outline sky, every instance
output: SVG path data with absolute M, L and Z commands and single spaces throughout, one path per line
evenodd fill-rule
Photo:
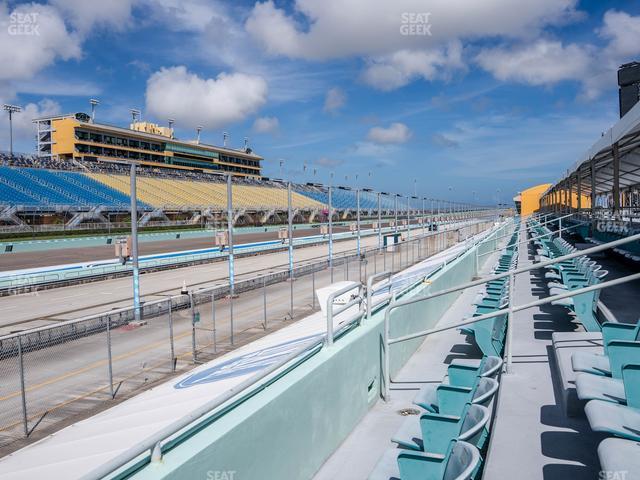
M 196 126 L 201 125 L 203 142 L 221 145 L 223 132 L 229 132 L 231 147 L 242 147 L 245 136 L 256 153 L 264 157 L 264 175 L 306 181 L 340 184 L 484 204 L 510 200 L 518 191 L 543 182 L 553 182 L 619 118 L 616 75 L 618 65 L 640 59 L 640 1 L 517 0 L 297 0 L 293 1 L 145 0 L 51 0 L 47 2 L 0 2 L 0 102 L 20 105 L 24 111 L 14 116 L 14 151 L 34 152 L 35 146 L 33 117 L 90 110 L 89 98 L 100 99 L 95 121 L 123 126 L 130 122 L 129 108 L 141 109 L 143 119 L 163 124 L 174 118 L 177 138 L 194 139 Z M 0 122 L 0 150 L 8 150 L 8 117 Z

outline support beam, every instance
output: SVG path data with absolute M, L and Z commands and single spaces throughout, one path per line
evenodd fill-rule
M 614 215 L 618 215 L 620 211 L 620 162 L 619 147 L 617 142 L 612 145 L 613 163 L 613 187 L 612 191 L 613 197 L 613 205 Z
M 596 165 L 595 158 L 592 158 L 590 162 L 590 170 L 591 192 L 591 211 L 592 219 L 594 218 L 596 205 Z
M 578 168 L 577 173 L 576 180 L 577 178 L 577 208 L 578 212 L 580 212 L 582 208 L 582 186 L 581 188 L 582 181 L 581 170 L 582 169 Z

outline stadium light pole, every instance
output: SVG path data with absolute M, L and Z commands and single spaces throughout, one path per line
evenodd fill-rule
M 227 176 L 227 221 L 228 243 L 228 259 L 229 281 L 230 316 L 230 342 L 232 346 L 234 343 L 233 308 L 233 299 L 235 292 L 234 263 L 233 240 L 233 207 L 232 203 L 233 199 L 232 192 L 232 176 L 230 172 Z
M 99 100 L 95 99 L 91 98 L 93 99 L 90 99 L 91 111 L 91 122 L 94 123 L 95 121 L 95 114 L 96 106 L 100 104 Z
M 425 221 L 426 211 L 425 204 L 426 198 L 424 197 L 422 197 L 422 216 L 421 214 L 422 220 L 422 230 L 423 236 L 425 233 Z
M 8 104 L 4 104 L 3 109 L 8 112 L 9 118 L 9 122 L 10 144 L 10 155 L 13 156 L 13 142 L 12 125 L 12 121 L 13 113 L 21 112 L 21 107 L 19 106 Z
M 357 235 L 357 255 L 360 256 L 361 252 L 361 234 L 360 227 L 361 223 L 360 202 L 360 189 L 356 187 L 356 202 L 357 216 L 356 220 L 357 224 L 356 223 Z
M 131 162 L 130 169 L 130 189 L 131 211 L 131 240 L 133 276 L 133 290 L 134 316 L 136 321 L 140 321 L 140 300 L 139 277 L 138 241 L 138 235 L 137 224 L 138 220 L 137 211 L 137 197 L 136 164 Z
M 328 187 L 328 233 L 329 237 L 328 242 L 329 256 L 329 260 L 330 278 L 332 284 L 333 282 L 333 234 L 332 211 L 332 187 L 331 182 Z M 332 178 L 333 173 L 330 177 Z
M 382 225 L 381 204 L 381 192 L 377 192 L 378 220 L 378 244 L 379 250 L 382 250 Z

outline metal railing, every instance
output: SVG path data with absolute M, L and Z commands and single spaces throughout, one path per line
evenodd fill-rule
M 210 360 L 236 346 L 230 343 L 232 316 L 236 319 L 234 331 L 236 344 L 250 341 L 260 334 L 286 325 L 294 318 L 300 318 L 317 310 L 315 290 L 330 284 L 327 260 L 313 260 L 297 263 L 294 272 L 295 282 L 286 282 L 290 272 L 285 266 L 235 282 L 235 291 L 239 298 L 228 297 L 229 282 L 174 295 L 157 293 L 161 298 L 141 303 L 140 322 L 136 322 L 133 307 L 125 306 L 48 325 L 0 336 L 0 377 L 7 379 L 0 387 L 0 448 L 39 429 L 53 426 L 78 412 L 135 392 L 147 382 L 160 380 L 173 373 Z M 489 229 L 493 222 L 472 222 L 453 230 L 430 231 L 394 246 L 391 251 L 374 246 L 361 249 L 361 257 L 350 251 L 334 259 L 334 272 L 338 280 L 362 281 L 379 272 L 398 271 L 447 249 L 453 242 Z M 69 361 L 69 353 L 81 352 L 84 366 Z M 405 275 L 402 284 L 411 289 L 412 275 Z M 332 338 L 342 332 L 342 325 Z
M 635 274 L 573 290 L 521 305 L 514 306 L 511 302 L 515 275 L 557 264 L 565 261 L 610 249 L 628 243 L 640 240 L 640 233 L 632 236 L 596 246 L 537 263 L 530 266 L 516 268 L 500 274 L 492 275 L 454 287 L 446 289 L 423 296 L 399 301 L 392 301 L 385 313 L 384 340 L 384 385 L 383 396 L 386 401 L 390 398 L 390 360 L 389 345 L 417 338 L 424 337 L 440 332 L 457 328 L 506 314 L 512 316 L 515 312 L 558 301 L 563 299 L 640 279 L 640 273 Z M 422 302 L 496 280 L 509 277 L 510 292 L 509 290 L 510 302 L 508 308 L 503 308 L 494 312 L 484 314 L 447 326 L 434 328 L 395 338 L 389 338 L 390 316 L 393 311 L 406 306 Z M 512 352 L 510 343 L 509 332 L 507 332 L 507 372 L 511 369 Z M 511 321 L 506 328 L 511 329 Z
M 151 436 L 129 448 L 125 452 L 102 464 L 98 467 L 82 476 L 82 480 L 97 480 L 112 474 L 126 466 L 139 467 L 150 462 L 156 463 L 161 461 L 164 452 L 172 447 L 172 443 L 179 441 L 179 437 L 186 434 L 186 429 L 196 429 L 218 415 L 217 410 L 235 398 L 227 410 L 239 404 L 252 395 L 253 391 L 263 388 L 266 384 L 274 381 L 324 348 L 329 348 L 334 344 L 335 338 L 355 324 L 360 323 L 367 311 L 362 309 L 364 299 L 362 290 L 363 286 L 355 282 L 329 294 L 327 301 L 327 323 L 326 334 L 321 338 L 299 348 L 280 361 L 256 374 L 220 396 L 215 398 Z M 359 305 L 359 311 L 343 320 L 340 328 L 334 335 L 333 316 L 343 313 L 355 305 Z M 337 297 L 358 289 L 358 293 L 334 311 L 334 302 Z M 368 291 L 372 288 L 373 280 L 390 276 L 392 272 L 382 272 L 371 276 L 367 280 Z M 146 455 L 135 465 L 129 465 L 142 455 Z M 370 306 L 370 296 L 366 303 Z M 414 287 L 410 286 L 406 291 Z

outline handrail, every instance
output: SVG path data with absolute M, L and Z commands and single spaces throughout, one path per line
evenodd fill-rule
M 637 273 L 574 290 L 570 290 L 565 293 L 559 294 L 512 307 L 513 313 L 578 295 L 579 295 L 640 279 L 640 273 Z M 503 309 L 473 317 L 469 319 L 454 324 L 422 331 L 400 337 L 392 338 L 388 340 L 388 344 L 393 344 L 456 328 L 505 314 L 509 314 L 509 308 L 503 308 Z M 398 308 L 398 305 L 388 307 Z
M 577 215 L 577 211 L 576 213 L 572 213 L 546 221 L 543 223 L 539 223 L 540 226 L 545 225 L 549 223 L 552 223 L 557 222 L 562 219 L 567 218 L 572 216 Z
M 575 258 L 585 256 L 635 241 L 640 240 L 640 234 L 637 234 L 624 238 L 592 247 L 538 263 L 528 267 L 522 267 L 506 272 L 485 277 L 454 287 L 436 292 L 425 296 L 403 300 L 401 306 L 412 304 L 465 289 L 471 287 L 480 285 L 495 280 L 507 277 L 511 274 L 515 274 L 514 275 L 541 268 Z
M 507 245 L 501 248 L 496 249 L 489 252 L 486 252 L 477 256 L 481 257 L 493 253 L 497 252 L 509 247 L 522 244 L 527 243 L 532 240 L 536 240 L 542 238 L 555 235 L 563 231 L 578 227 L 584 224 L 588 224 L 590 222 L 579 222 L 579 223 L 557 230 L 544 234 L 521 241 L 517 243 Z M 512 236 L 515 232 L 511 234 Z
M 367 280 L 367 289 L 366 293 L 367 297 L 367 318 L 368 322 L 371 319 L 372 311 L 373 281 L 388 278 L 392 276 L 394 272 L 388 271 L 383 271 L 383 272 L 369 276 Z M 393 283 L 389 281 L 387 285 L 390 289 Z
M 355 282 L 351 282 L 350 284 L 342 288 L 331 293 L 327 299 L 327 308 L 326 312 L 327 324 L 327 330 L 325 342 L 327 347 L 331 347 L 334 342 L 334 335 L 333 316 L 341 313 L 353 306 L 357 304 L 361 307 L 363 302 L 362 291 L 363 287 L 361 283 Z M 336 297 L 355 290 L 358 289 L 358 294 L 345 304 L 340 306 L 335 312 L 333 308 L 333 303 Z
M 521 273 L 542 268 L 571 259 L 610 249 L 619 245 L 629 243 L 640 239 L 640 233 L 632 236 L 617 240 L 535 264 L 531 266 L 518 268 L 499 274 L 489 276 L 454 287 L 423 296 L 404 300 L 391 302 L 385 313 L 385 322 L 383 330 L 384 344 L 384 372 L 385 376 L 383 398 L 388 401 L 389 396 L 390 372 L 389 368 L 390 364 L 389 346 L 394 343 L 424 336 L 424 332 L 420 332 L 406 336 L 397 338 L 391 344 L 389 336 L 390 315 L 393 310 L 409 305 L 452 293 L 489 282 L 497 279 L 514 276 Z M 593 285 L 554 296 L 511 308 L 512 313 L 525 309 L 545 304 L 566 298 L 634 280 L 640 279 L 640 273 Z M 510 308 L 506 308 L 488 314 L 484 314 L 467 321 L 460 322 L 454 326 L 439 327 L 446 330 L 500 315 L 510 312 Z

